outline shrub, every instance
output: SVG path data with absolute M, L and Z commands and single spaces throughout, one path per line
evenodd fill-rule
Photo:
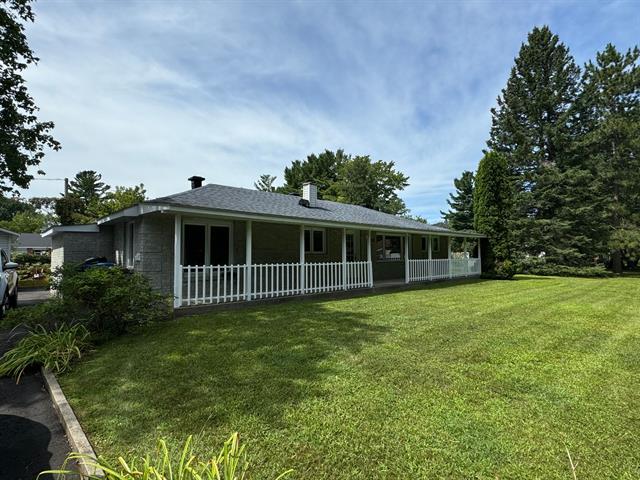
M 609 271 L 603 266 L 574 266 L 560 265 L 548 262 L 543 259 L 535 258 L 524 259 L 518 264 L 517 269 L 519 273 L 544 276 L 588 277 L 599 278 L 613 276 L 613 273 Z
M 165 441 L 159 440 L 156 456 L 152 458 L 148 455 L 144 457 L 126 460 L 120 456 L 116 466 L 100 457 L 97 461 L 90 457 L 73 453 L 67 458 L 65 465 L 79 461 L 93 469 L 99 468 L 105 473 L 104 477 L 94 476 L 88 477 L 92 479 L 103 478 L 107 480 L 218 480 L 241 480 L 247 478 L 249 464 L 244 446 L 240 446 L 238 433 L 234 433 L 224 444 L 218 456 L 202 461 L 194 455 L 192 445 L 192 436 L 188 437 L 182 449 L 174 453 L 169 450 Z M 77 472 L 68 470 L 46 471 L 39 474 L 38 479 L 41 475 L 50 474 L 58 474 L 63 478 L 77 478 Z M 278 476 L 275 480 L 281 479 L 288 475 L 291 469 Z
M 89 345 L 88 341 L 89 333 L 82 325 L 69 325 L 63 324 L 50 331 L 39 325 L 29 332 L 11 349 L 0 358 L 0 376 L 7 375 L 16 377 L 18 382 L 26 369 L 33 366 L 42 366 L 56 373 L 61 373 L 68 369 L 73 360 L 81 358 L 82 353 Z
M 124 333 L 131 327 L 169 318 L 171 314 L 170 304 L 167 297 L 154 291 L 147 278 L 140 274 L 117 268 L 92 268 L 81 272 L 76 266 L 66 266 L 56 272 L 52 280 L 52 284 L 67 311 L 74 321 L 84 324 L 95 336 L 110 337 Z
M 68 308 L 61 298 L 53 297 L 52 298 L 40 304 L 13 309 L 8 310 L 6 314 L 0 321 L 0 329 L 9 329 L 20 325 L 24 325 L 31 328 L 40 325 L 50 329 L 65 323 L 69 323 L 71 316 Z

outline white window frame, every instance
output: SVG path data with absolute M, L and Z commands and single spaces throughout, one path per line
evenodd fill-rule
M 405 252 L 405 236 L 401 234 L 393 233 L 376 232 L 375 237 L 376 250 L 375 257 L 376 262 L 400 262 L 404 260 Z M 396 237 L 400 239 L 400 258 L 387 258 L 384 248 L 385 243 L 387 237 Z M 383 254 L 384 258 L 379 258 L 377 254 L 377 237 L 382 236 Z
M 234 236 L 233 222 L 215 219 L 210 219 L 194 217 L 188 217 L 183 220 L 182 225 L 182 239 L 180 264 L 184 266 L 185 246 L 185 227 L 188 225 L 200 225 L 205 227 L 205 261 L 204 265 L 210 265 L 211 227 L 227 227 L 229 230 L 229 265 L 234 265 L 233 235 Z
M 327 237 L 325 228 L 305 228 L 305 232 L 308 231 L 309 233 L 309 249 L 308 251 L 305 244 L 305 254 L 315 255 L 319 255 L 326 254 L 327 250 Z M 315 247 L 314 243 L 314 232 L 321 232 L 323 240 L 323 247 L 321 251 L 317 251 L 313 248 Z

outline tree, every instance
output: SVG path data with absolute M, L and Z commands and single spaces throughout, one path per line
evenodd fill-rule
M 317 186 L 319 198 L 330 199 L 335 199 L 335 192 L 333 187 L 338 179 L 339 171 L 342 164 L 347 160 L 348 156 L 344 154 L 343 150 L 340 149 L 335 152 L 327 150 L 320 154 L 310 154 L 304 161 L 298 160 L 293 161 L 290 167 L 286 167 L 284 171 L 284 185 L 277 190 L 282 193 L 300 193 L 305 182 L 312 182 Z
M 101 181 L 102 175 L 92 170 L 79 171 L 70 182 L 69 187 L 69 195 L 80 199 L 86 207 L 93 201 L 98 201 L 104 198 L 105 194 L 109 191 L 110 186 Z
M 34 15 L 29 0 L 0 0 L 0 85 L 0 191 L 11 191 L 15 186 L 27 189 L 33 177 L 29 172 L 29 167 L 37 167 L 44 157 L 46 149 L 58 150 L 60 145 L 49 132 L 54 128 L 53 122 L 39 122 L 36 115 L 38 108 L 28 92 L 22 73 L 29 65 L 36 64 L 38 60 L 28 45 L 24 29 L 24 22 L 34 22 Z
M 504 154 L 508 161 L 511 179 L 514 189 L 513 230 L 519 244 L 525 253 L 537 255 L 543 252 L 558 259 L 581 256 L 571 246 L 570 222 L 559 214 L 564 204 L 564 199 L 558 195 L 561 182 L 565 180 L 568 163 L 575 158 L 570 153 L 575 134 L 571 108 L 577 96 L 579 76 L 580 72 L 566 46 L 545 26 L 534 28 L 528 35 L 527 43 L 522 45 L 506 86 L 497 100 L 498 106 L 491 110 L 492 122 L 490 137 L 487 143 L 491 150 Z
M 449 227 L 455 230 L 472 230 L 474 226 L 473 196 L 474 190 L 474 173 L 470 171 L 464 171 L 460 178 L 454 179 L 455 193 L 451 193 L 447 202 L 450 208 L 448 212 L 440 212 Z
M 269 174 L 262 174 L 257 182 L 254 182 L 255 189 L 262 191 L 271 192 L 275 192 L 277 188 L 273 185 L 277 177 Z
M 132 187 L 116 186 L 114 191 L 107 193 L 103 199 L 94 199 L 87 210 L 88 215 L 95 221 L 100 218 L 130 207 L 146 200 L 146 191 L 143 184 Z
M 597 197 L 606 201 L 602 202 L 598 211 L 603 224 L 608 228 L 605 243 L 611 252 L 614 271 L 621 272 L 624 255 L 633 239 L 638 239 L 640 229 L 640 50 L 636 47 L 623 54 L 610 44 L 602 51 L 597 54 L 595 62 L 588 62 L 585 66 L 582 82 L 582 90 L 578 105 L 583 136 L 578 149 L 579 154 L 588 159 L 588 166 L 594 174 Z
M 19 197 L 6 197 L 0 194 L 0 221 L 8 221 L 12 219 L 18 212 L 30 211 L 34 211 L 34 207 Z
M 52 224 L 51 219 L 39 212 L 27 210 L 16 213 L 12 219 L 0 221 L 0 227 L 18 233 L 39 233 Z
M 483 257 L 483 270 L 489 274 L 505 278 L 511 277 L 514 273 L 512 263 L 513 249 L 513 239 L 511 233 L 511 223 L 513 204 L 513 185 L 510 175 L 509 165 L 505 156 L 497 152 L 487 152 L 479 164 L 475 179 L 474 204 L 474 222 L 475 230 L 488 236 L 488 246 L 485 250 Z
M 337 201 L 344 203 L 349 203 L 396 215 L 407 213 L 407 208 L 403 200 L 399 198 L 397 192 L 403 190 L 408 184 L 408 177 L 395 169 L 395 162 L 372 161 L 369 156 L 350 156 L 339 165 L 338 178 L 332 186 Z

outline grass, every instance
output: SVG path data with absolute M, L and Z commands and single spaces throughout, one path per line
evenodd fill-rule
M 568 450 L 578 479 L 640 478 L 640 281 L 636 278 L 586 279 L 520 276 L 516 281 L 473 281 L 456 284 L 438 284 L 414 290 L 334 301 L 310 300 L 212 313 L 157 326 L 104 345 L 60 380 L 98 452 L 109 457 L 153 450 L 159 435 L 176 444 L 192 433 L 200 437 L 200 447 L 219 444 L 237 430 L 251 454 L 253 470 L 269 478 L 290 467 L 295 470 L 293 478 L 369 479 L 378 478 L 573 478 Z

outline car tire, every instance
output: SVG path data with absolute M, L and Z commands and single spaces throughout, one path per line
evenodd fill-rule
M 16 285 L 14 291 L 13 295 L 9 296 L 8 301 L 9 308 L 16 308 L 18 305 L 18 285 Z
M 3 297 L 2 302 L 0 305 L 0 318 L 1 320 L 4 316 L 9 307 L 9 298 L 6 292 L 5 292 Z

